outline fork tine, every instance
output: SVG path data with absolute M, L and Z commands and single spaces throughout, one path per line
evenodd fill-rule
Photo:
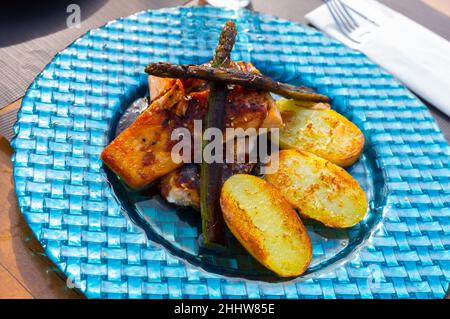
M 345 19 L 356 29 L 360 26 L 359 25 L 352 15 L 348 10 L 346 5 L 340 0 L 334 0 L 336 4 L 337 7 L 340 7 L 341 12 L 342 12 Z
M 341 17 L 341 19 L 345 24 L 345 25 L 350 32 L 350 33 L 354 31 L 355 29 L 354 25 L 349 20 L 346 15 L 345 12 L 343 12 L 338 2 L 334 0 L 330 0 L 331 5 L 334 7 L 335 11 L 335 13 Z
M 347 36 L 349 36 L 352 30 L 348 28 L 348 27 L 345 22 L 342 18 L 340 14 L 337 13 L 333 5 L 331 0 L 324 0 L 325 4 L 326 4 L 329 11 L 332 16 L 333 19 L 340 30 L 341 32 Z
M 355 30 L 355 27 L 350 25 L 349 24 L 342 16 L 342 13 L 339 12 L 337 8 L 335 8 L 333 0 L 323 0 L 325 3 L 331 15 L 337 26 L 343 35 L 345 35 L 347 38 L 356 43 L 360 42 L 356 40 L 351 37 L 351 33 Z
M 333 19 L 338 27 L 342 33 L 347 34 L 348 34 L 352 31 L 348 29 L 345 24 L 342 20 L 340 16 L 335 11 L 334 6 L 331 5 L 331 0 L 324 0 L 325 3 Z
M 376 22 L 368 17 L 362 13 L 349 6 L 345 3 L 341 2 L 344 8 L 346 8 L 347 12 L 350 11 L 351 11 L 359 16 L 365 20 L 373 24 L 374 25 L 379 27 L 380 25 Z

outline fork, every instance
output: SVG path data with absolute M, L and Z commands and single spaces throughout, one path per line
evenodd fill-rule
M 369 18 L 363 14 L 350 7 L 344 3 L 340 0 L 323 0 L 325 3 L 337 26 L 342 34 L 352 41 L 359 44 L 364 36 L 371 33 L 371 29 L 367 23 L 361 24 L 362 20 L 368 22 L 375 27 L 380 27 L 377 23 Z M 353 17 L 352 12 L 360 17 L 359 22 Z

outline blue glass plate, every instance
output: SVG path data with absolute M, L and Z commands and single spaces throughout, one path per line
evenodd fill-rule
M 83 36 L 57 55 L 29 88 L 23 100 L 15 129 L 14 180 L 22 213 L 51 260 L 90 298 L 443 298 L 450 281 L 450 148 L 425 106 L 400 83 L 360 53 L 351 50 L 310 28 L 291 22 L 246 11 L 230 11 L 207 7 L 186 7 L 142 12 L 110 23 Z M 228 250 L 218 253 L 205 250 L 199 244 L 199 214 L 169 205 L 156 194 L 149 192 L 130 192 L 103 165 L 98 155 L 113 136 L 120 116 L 132 102 L 147 93 L 147 77 L 143 70 L 148 62 L 202 63 L 211 58 L 221 27 L 227 19 L 236 20 L 239 32 L 232 59 L 250 61 L 264 73 L 278 80 L 310 86 L 332 98 L 332 107 L 360 126 L 367 140 L 362 159 L 348 170 L 364 188 L 369 201 L 369 213 L 363 222 L 349 230 L 336 230 L 306 221 L 313 243 L 313 261 L 305 275 L 296 279 L 282 280 L 260 266 L 234 240 Z

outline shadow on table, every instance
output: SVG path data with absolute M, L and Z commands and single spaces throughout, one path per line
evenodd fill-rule
M 70 4 L 79 4 L 81 13 L 81 20 L 84 21 L 101 8 L 108 1 L 104 0 L 61 0 L 57 1 L 43 0 L 37 1 L 7 1 L 1 3 L 0 8 L 0 48 L 20 43 L 44 36 L 67 28 L 67 19 L 71 13 L 67 13 L 67 9 Z

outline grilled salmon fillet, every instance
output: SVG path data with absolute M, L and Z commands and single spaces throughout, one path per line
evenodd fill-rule
M 134 189 L 142 188 L 162 176 L 181 166 L 183 164 L 173 162 L 171 156 L 172 147 L 178 142 L 170 139 L 173 130 L 180 127 L 192 128 L 194 119 L 202 119 L 206 107 L 208 91 L 193 92 L 186 95 L 183 84 L 180 80 L 176 80 L 170 89 L 151 102 L 150 106 L 139 115 L 134 123 L 117 136 L 101 153 L 101 160 L 112 170 L 130 187 Z M 185 114 L 182 116 L 175 115 L 180 112 Z
M 170 203 L 185 207 L 192 207 L 198 210 L 200 209 L 200 195 L 199 191 L 200 185 L 200 170 L 197 164 L 186 164 L 179 168 L 171 172 L 163 177 L 159 186 L 160 188 L 161 195 Z
M 256 90 L 248 89 L 235 85 L 230 85 L 231 89 L 228 95 L 226 110 L 226 119 L 227 117 L 226 127 L 241 128 L 281 128 L 284 124 L 278 107 L 269 92 L 261 92 Z M 150 75 L 148 78 L 150 97 L 152 100 L 158 97 L 174 84 L 176 80 L 169 78 L 162 78 Z M 186 92 L 196 92 L 209 89 L 206 81 L 195 79 L 182 80 Z M 254 67 L 252 63 L 239 61 L 237 62 L 232 62 L 230 67 L 242 70 L 247 72 L 260 73 L 259 70 Z
M 150 86 L 151 102 L 148 108 L 138 117 L 134 123 L 115 138 L 101 153 L 101 160 L 112 170 L 131 188 L 136 189 L 144 187 L 181 166 L 182 165 L 172 161 L 171 154 L 172 147 L 178 142 L 170 140 L 172 131 L 177 128 L 184 127 L 192 131 L 194 120 L 202 120 L 206 112 L 207 102 L 209 92 L 207 82 L 199 80 L 159 79 L 151 76 L 149 80 Z M 282 123 L 280 113 L 270 94 L 234 85 L 229 87 L 224 114 L 226 127 L 243 128 L 280 127 Z M 234 67 L 249 68 L 257 71 L 250 63 L 237 62 Z
M 161 178 L 160 188 L 161 194 L 168 202 L 181 206 L 188 207 L 192 207 L 198 210 L 200 209 L 200 167 L 196 164 L 186 164 Z M 226 164 L 223 164 L 222 179 L 223 184 L 230 176 L 237 174 L 249 174 L 254 168 L 255 164 L 251 163 L 230 163 Z

